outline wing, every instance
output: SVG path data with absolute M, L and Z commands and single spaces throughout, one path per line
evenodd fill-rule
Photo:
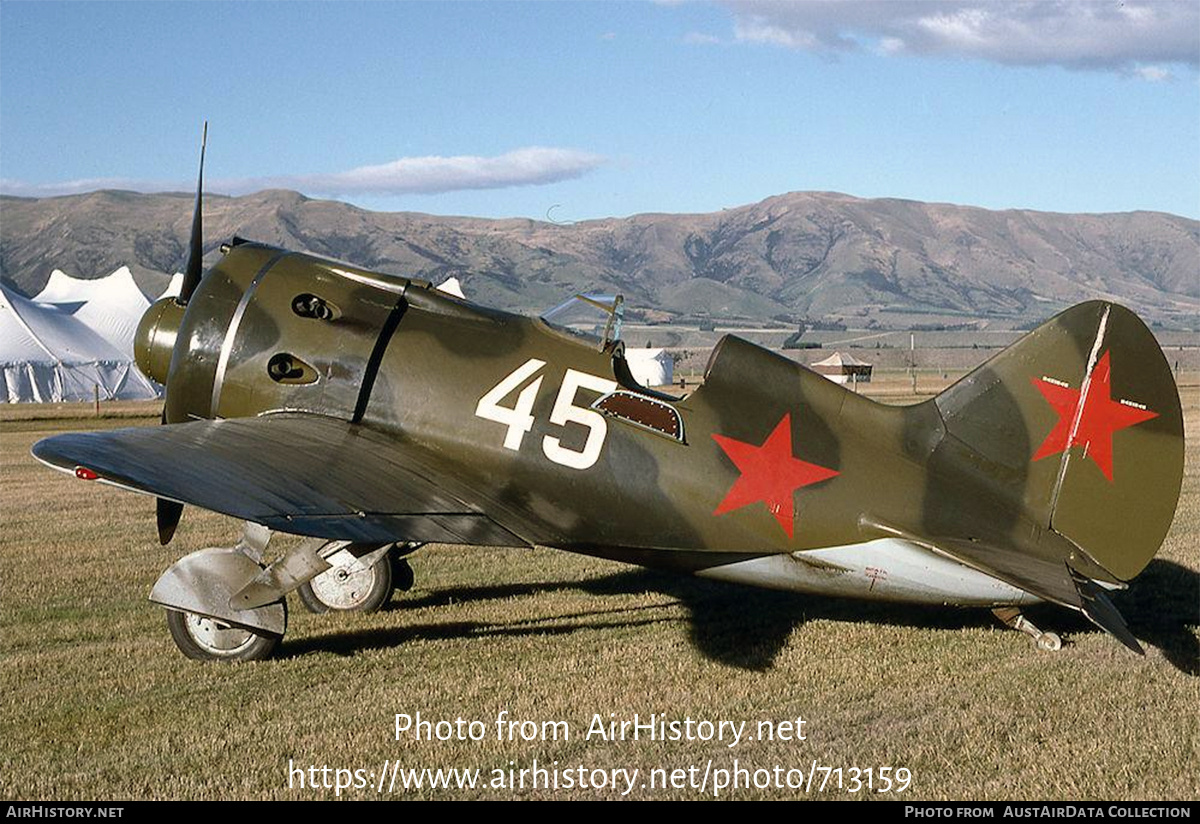
M 59 435 L 38 442 L 32 450 L 35 457 L 54 468 L 225 514 L 293 534 L 366 542 L 418 541 L 521 547 L 532 543 L 518 535 L 527 528 L 510 523 L 516 533 L 490 516 L 487 495 L 465 486 L 414 446 L 393 435 L 337 419 L 305 414 L 281 413 L 256 418 L 190 422 L 166 426 Z

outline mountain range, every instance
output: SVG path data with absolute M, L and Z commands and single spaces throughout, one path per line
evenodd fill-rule
M 474 301 L 516 311 L 540 310 L 577 291 L 620 292 L 650 320 L 738 319 L 783 321 L 888 317 L 879 313 L 1038 319 L 1073 303 L 1096 297 L 1112 298 L 1165 325 L 1194 329 L 1200 308 L 1200 221 L 1163 213 L 1062 214 L 1024 210 L 996 210 L 894 199 L 862 199 L 838 193 L 796 192 L 708 214 L 646 214 L 565 224 L 521 219 L 493 219 L 371 212 L 341 202 L 311 199 L 292 191 L 270 190 L 240 197 L 204 196 L 206 265 L 216 261 L 219 246 L 235 235 L 347 261 L 360 266 L 439 282 L 454 275 Z M 127 265 L 145 293 L 161 293 L 168 274 L 182 269 L 191 219 L 192 194 L 139 194 L 109 190 L 56 198 L 0 198 L 0 276 L 28 296 L 42 290 L 54 268 L 82 278 L 98 278 Z

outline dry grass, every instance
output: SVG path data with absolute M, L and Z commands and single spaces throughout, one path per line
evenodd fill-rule
M 288 764 L 377 769 L 389 758 L 413 767 L 506 769 L 555 762 L 564 767 L 649 769 L 743 767 L 907 767 L 914 776 L 908 799 L 1196 799 L 1200 766 L 1200 483 L 1197 439 L 1188 442 L 1188 469 L 1176 522 L 1158 559 L 1118 601 L 1149 654 L 1140 659 L 1075 615 L 1051 607 L 1031 611 L 1032 619 L 1065 635 L 1066 647 L 1058 654 L 1038 653 L 1025 636 L 997 628 L 987 612 L 872 605 L 719 585 L 548 551 L 428 547 L 413 557 L 417 586 L 375 616 L 311 616 L 295 602 L 279 660 L 240 666 L 202 666 L 179 656 L 166 632 L 161 611 L 144 600 L 153 580 L 179 553 L 231 541 L 240 527 L 228 519 L 190 509 L 170 549 L 155 546 L 152 501 L 48 471 L 27 457 L 31 442 L 56 430 L 129 424 L 129 420 L 5 422 L 0 432 L 4 548 L 0 556 L 0 726 L 0 797 L 31 799 L 245 798 L 298 799 L 333 796 L 332 791 L 288 788 Z M 583 736 L 593 713 L 755 722 L 804 718 L 807 740 L 790 742 L 589 741 Z M 571 740 L 536 742 L 481 742 L 394 740 L 394 713 L 491 722 L 502 709 L 516 719 L 568 721 Z M 394 792 L 401 797 L 613 798 L 614 790 L 473 790 Z M 737 798 L 805 798 L 795 790 L 743 789 L 726 793 Z M 633 798 L 698 798 L 695 789 L 638 789 Z M 1189 432 L 1200 426 L 1195 386 L 1184 388 Z
M 90 402 L 83 402 L 0 404 L 0 423 L 40 420 L 126 419 L 149 418 L 158 419 L 162 408 L 162 400 L 106 401 L 99 403 L 99 415 L 95 405 Z

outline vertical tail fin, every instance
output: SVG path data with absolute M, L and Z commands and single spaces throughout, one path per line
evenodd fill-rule
M 1087 575 L 1125 581 L 1137 575 L 1158 551 L 1171 523 L 1178 500 L 1183 474 L 1183 419 L 1174 377 L 1155 338 L 1138 317 L 1120 305 L 1098 301 L 1082 304 L 1061 313 L 977 369 L 934 399 L 949 433 L 1000 469 L 1011 494 L 1019 497 L 1026 512 L 1037 524 L 1069 539 L 1102 569 L 1079 569 Z

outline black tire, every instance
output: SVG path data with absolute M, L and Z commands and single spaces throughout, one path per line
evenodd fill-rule
M 271 656 L 281 640 L 281 636 L 224 624 L 218 621 L 191 613 L 167 609 L 167 624 L 172 638 L 179 650 L 188 658 L 200 661 L 242 662 L 264 660 Z M 284 611 L 286 626 L 286 601 Z
M 343 568 L 337 565 L 336 560 L 341 553 L 335 553 L 327 559 L 335 566 L 298 587 L 296 591 L 301 601 L 308 610 L 315 613 L 338 612 L 373 612 L 378 610 L 390 599 L 393 592 L 393 569 L 391 559 L 386 554 L 378 559 L 369 569 L 355 573 L 349 573 Z

